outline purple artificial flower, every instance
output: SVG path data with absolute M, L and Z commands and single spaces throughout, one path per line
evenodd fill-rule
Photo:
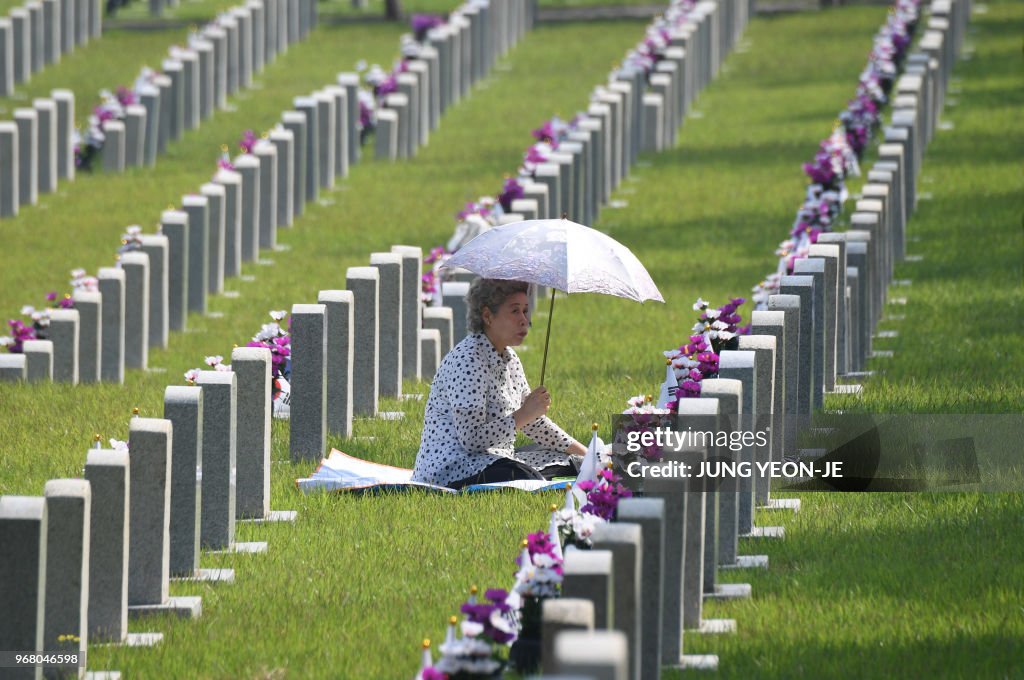
M 432 666 L 429 667 L 423 668 L 420 674 L 421 680 L 448 680 L 450 676 L 436 669 Z
M 499 194 L 498 201 L 502 207 L 507 212 L 511 212 L 511 205 L 514 200 L 521 198 L 524 194 L 524 189 L 515 178 L 507 178 L 504 182 L 503 188 L 501 194 Z
M 116 98 L 120 104 L 124 107 L 135 104 L 136 100 L 135 95 L 133 91 L 124 86 L 118 86 L 116 93 Z
M 428 14 L 413 14 L 411 18 L 411 27 L 416 41 L 422 43 L 426 39 L 428 31 L 444 24 L 444 18 L 438 15 Z

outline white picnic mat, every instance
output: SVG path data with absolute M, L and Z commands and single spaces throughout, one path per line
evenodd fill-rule
M 309 477 L 295 480 L 297 488 L 305 493 L 317 491 L 339 491 L 368 492 L 388 490 L 423 489 L 444 493 L 455 494 L 460 492 L 447 487 L 412 481 L 412 470 L 367 461 L 333 449 L 328 457 L 322 460 L 317 470 Z M 514 481 L 467 486 L 461 492 L 493 491 L 512 489 L 530 492 L 564 489 L 569 481 L 527 480 Z

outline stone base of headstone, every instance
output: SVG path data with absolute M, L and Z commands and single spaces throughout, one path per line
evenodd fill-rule
M 234 569 L 226 568 L 215 568 L 211 569 L 205 568 L 201 568 L 196 570 L 192 576 L 180 577 L 173 577 L 170 581 L 183 582 L 207 582 L 234 583 L 235 579 L 235 573 Z
M 196 619 L 202 614 L 202 597 L 184 596 L 181 597 L 169 597 L 167 601 L 159 604 L 149 605 L 137 605 L 128 607 L 129 618 L 133 619 L 154 614 L 174 614 L 181 618 Z
M 163 633 L 157 632 L 147 632 L 143 633 L 128 633 L 121 645 L 128 647 L 149 647 L 154 646 L 163 642 L 164 637 Z
M 268 549 L 268 544 L 264 541 L 256 542 L 236 542 L 231 544 L 227 549 L 211 551 L 209 554 L 217 555 L 234 554 L 251 554 L 266 553 Z
M 712 671 L 718 671 L 719 659 L 718 655 L 682 655 L 680 662 L 675 668 L 685 670 Z
M 698 631 L 701 634 L 734 634 L 737 630 L 736 619 L 703 619 L 700 627 Z
M 750 533 L 740 535 L 741 538 L 775 538 L 780 539 L 785 537 L 785 528 L 781 526 L 776 526 L 758 527 L 756 526 L 751 529 Z
M 247 518 L 236 520 L 236 523 L 264 524 L 269 523 L 285 522 L 294 523 L 297 519 L 297 511 L 291 510 L 279 510 L 277 511 L 270 511 L 265 517 Z
M 718 583 L 714 592 L 703 594 L 703 600 L 720 600 L 749 599 L 752 595 L 752 588 L 751 584 L 741 583 Z
M 862 385 L 856 384 L 836 384 L 834 389 L 830 394 L 850 395 L 861 396 L 863 391 Z
M 771 498 L 765 506 L 760 509 L 775 510 L 790 510 L 794 512 L 799 512 L 801 508 L 801 499 L 775 498 Z
M 769 564 L 769 559 L 768 555 L 738 555 L 735 564 L 719 565 L 720 569 L 728 570 L 758 568 L 767 569 Z

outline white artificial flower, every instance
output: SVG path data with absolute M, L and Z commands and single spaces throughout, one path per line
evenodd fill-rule
M 129 450 L 128 443 L 114 438 L 109 439 L 110 448 L 116 451 L 122 451 L 126 452 Z
M 273 310 L 268 314 L 276 321 L 280 321 L 284 319 L 288 314 L 287 310 Z
M 367 68 L 367 63 L 365 59 L 361 59 L 356 62 L 355 68 L 357 72 L 361 72 Z
M 710 308 L 706 310 L 705 309 L 704 314 L 707 319 L 716 319 L 720 316 L 721 312 L 717 309 L 712 309 Z
M 698 298 L 696 302 L 694 303 L 692 307 L 694 311 L 702 311 L 707 307 L 709 303 L 701 298 Z
M 132 237 L 136 237 L 141 235 L 142 228 L 138 225 L 132 225 L 126 228 L 126 235 Z
M 21 315 L 33 315 L 36 311 L 34 307 L 29 305 L 24 305 L 21 310 Z
M 712 329 L 720 331 L 728 328 L 730 325 L 720 320 L 715 320 L 711 325 Z
M 79 268 L 71 270 L 71 275 L 73 279 L 78 279 L 86 276 L 86 270 Z
M 225 372 L 232 372 L 232 366 L 220 363 L 213 367 L 216 371 Z
M 461 624 L 462 632 L 463 636 L 470 637 L 475 637 L 483 632 L 484 629 L 483 624 L 467 620 L 463 620 Z
M 0 336 L 0 347 L 6 347 L 10 345 L 14 342 L 13 338 L 9 336 Z
M 194 368 L 185 372 L 184 375 L 185 380 L 191 382 L 195 382 L 199 378 L 200 369 Z
M 214 367 L 222 363 L 224 357 L 220 355 L 214 355 L 205 357 L 204 362 L 209 366 Z
M 737 336 L 735 334 L 728 331 L 719 331 L 717 335 L 718 339 L 725 340 L 729 340 Z

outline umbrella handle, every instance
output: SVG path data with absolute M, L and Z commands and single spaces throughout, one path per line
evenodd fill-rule
M 555 288 L 551 287 L 551 294 L 547 326 L 542 363 L 542 367 L 540 381 L 539 385 L 544 385 L 544 380 L 545 376 L 550 336 L 551 325 L 555 295 Z

